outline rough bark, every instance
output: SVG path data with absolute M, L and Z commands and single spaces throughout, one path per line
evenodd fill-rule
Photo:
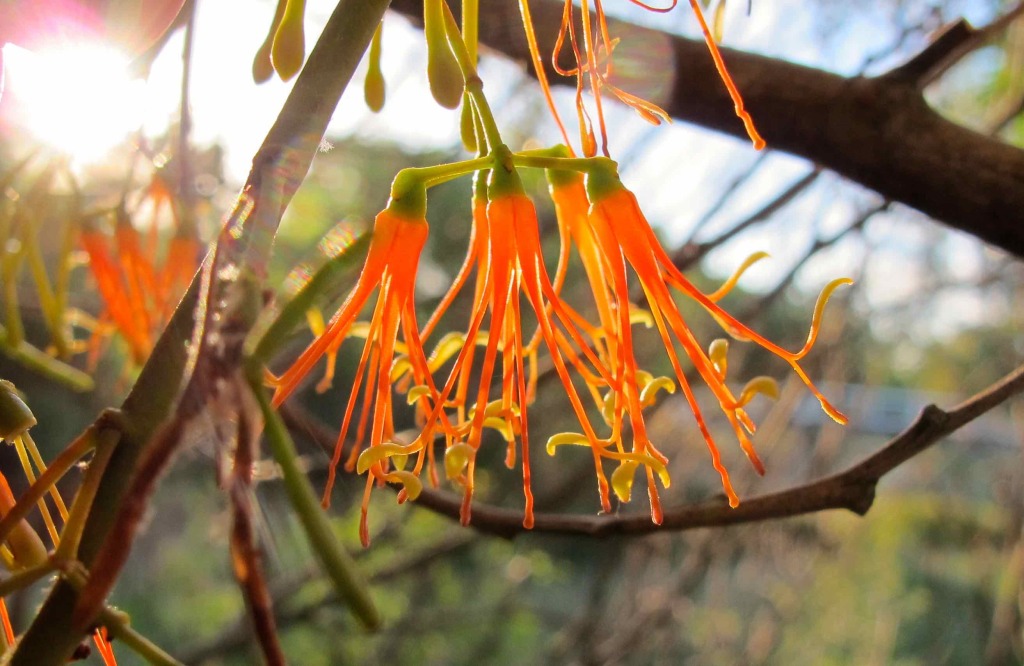
M 920 89 L 941 53 L 927 48 L 914 63 L 877 78 L 845 77 L 776 59 L 723 48 L 724 59 L 770 147 L 809 159 L 894 201 L 902 202 L 956 229 L 962 230 L 1017 256 L 1024 258 L 1024 151 L 947 121 L 927 104 Z M 629 39 L 655 44 L 667 42 L 674 59 L 675 80 L 667 99 L 653 99 L 675 118 L 745 139 L 745 134 L 703 42 L 635 26 L 623 30 L 612 25 L 612 34 L 629 31 Z M 481 13 L 480 37 L 484 45 L 526 64 L 529 58 L 516 0 L 489 0 L 487 11 Z M 542 51 L 550 54 L 560 20 L 562 3 L 551 0 L 532 0 L 531 5 Z M 416 21 L 422 14 L 422 0 L 395 0 L 391 7 Z M 947 54 L 973 35 L 966 27 L 959 38 L 955 35 L 936 45 Z M 548 71 L 550 81 L 566 84 L 574 82 Z

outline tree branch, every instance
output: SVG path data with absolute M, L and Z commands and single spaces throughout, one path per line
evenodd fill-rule
M 947 412 L 933 405 L 926 406 L 915 421 L 878 451 L 842 472 L 801 486 L 744 500 L 736 509 L 730 508 L 723 498 L 665 509 L 663 525 L 654 525 L 646 514 L 606 515 L 536 514 L 534 528 L 528 531 L 522 526 L 523 515 L 521 511 L 473 502 L 471 526 L 480 532 L 510 538 L 525 532 L 588 536 L 600 538 L 616 535 L 639 535 L 662 531 L 681 531 L 707 527 L 718 527 L 783 518 L 836 509 L 845 509 L 864 516 L 873 504 L 877 482 L 886 474 L 930 447 L 941 439 L 1024 390 L 1024 364 L 988 388 Z M 425 488 L 413 504 L 458 521 L 462 498 L 448 492 Z M 288 425 L 327 449 L 332 451 L 337 433 L 298 414 L 297 410 L 281 408 Z
M 951 123 L 927 105 L 913 77 L 848 78 L 781 60 L 722 48 L 726 62 L 763 136 L 771 147 L 803 157 L 874 190 L 886 198 L 907 204 L 954 228 L 970 233 L 1019 257 L 1024 257 L 1024 235 L 1018 231 L 1024 209 L 1024 151 Z M 628 31 L 630 40 L 668 47 L 673 55 L 675 79 L 668 98 L 650 100 L 661 105 L 672 117 L 745 139 L 745 133 L 703 43 L 634 25 L 612 22 L 611 35 Z M 515 0 L 493 0 L 481 17 L 480 38 L 485 44 L 515 60 L 527 63 L 529 58 Z M 531 5 L 542 53 L 550 53 L 561 18 L 562 3 L 551 0 L 532 0 Z M 416 21 L 422 16 L 422 0 L 394 0 L 392 7 Z M 950 39 L 926 50 L 929 63 L 943 62 L 941 47 L 960 48 L 971 40 Z M 549 79 L 562 85 L 575 83 L 548 70 Z M 928 66 L 919 74 L 924 77 L 935 68 Z M 984 27 L 976 33 L 993 34 Z

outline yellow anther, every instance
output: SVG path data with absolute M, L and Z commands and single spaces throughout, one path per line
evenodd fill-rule
M 723 38 L 725 9 L 726 4 L 725 0 L 720 0 L 715 9 L 712 20 L 712 35 L 715 42 L 721 42 Z
M 846 416 L 837 410 L 824 399 L 819 398 L 819 402 L 823 410 L 828 416 L 841 425 L 847 425 L 848 419 Z
M 619 500 L 624 503 L 628 503 L 631 497 L 631 493 L 635 472 L 639 464 L 637 461 L 622 461 L 612 474 L 610 479 L 612 488 Z
M 652 314 L 647 310 L 631 304 L 629 306 L 629 319 L 631 324 L 642 324 L 648 329 L 653 328 L 655 323 Z
M 423 488 L 421 480 L 416 475 L 411 472 L 405 471 L 397 471 L 389 473 L 385 476 L 385 480 L 392 483 L 398 483 L 402 485 L 409 500 L 415 501 L 421 493 Z
M 392 365 L 389 377 L 390 377 L 390 382 L 393 384 L 401 380 L 403 376 L 413 370 L 412 364 L 408 356 L 402 355 L 395 358 Z
M 305 311 L 307 322 L 311 331 L 315 337 L 320 337 L 325 331 L 326 327 L 322 312 L 319 308 L 313 307 Z
M 515 440 L 515 434 L 513 428 L 509 421 L 500 417 L 486 417 L 483 422 L 483 427 L 497 430 L 507 443 Z
M 348 337 L 364 339 L 369 335 L 370 329 L 370 322 L 362 321 L 357 321 L 352 324 L 348 333 Z
M 449 447 L 446 452 L 444 462 L 446 477 L 450 480 L 454 480 L 458 478 L 466 468 L 471 460 L 475 455 L 475 451 L 469 444 L 462 442 Z
M 396 443 L 390 442 L 370 447 L 362 452 L 357 461 L 357 473 L 362 474 L 366 472 L 371 466 L 393 456 L 400 455 L 406 455 L 410 453 L 409 447 Z
M 428 386 L 418 385 L 413 387 L 407 392 L 406 397 L 407 404 L 412 405 L 418 401 L 421 398 L 430 394 L 431 392 Z
M 616 393 L 612 391 L 608 391 L 603 397 L 602 405 L 601 409 L 602 415 L 605 421 L 610 424 L 613 422 L 615 415 L 615 403 Z
M 590 446 L 590 442 L 586 436 L 580 433 L 566 432 L 554 435 L 550 437 L 546 445 L 546 450 L 548 454 L 553 456 L 557 447 L 565 445 Z
M 506 416 L 506 407 L 504 405 L 502 400 L 498 399 L 490 402 L 486 405 L 484 413 L 485 417 L 500 416 Z M 515 402 L 511 402 L 507 410 L 513 417 L 518 417 L 520 413 L 519 407 Z
M 718 375 L 719 379 L 724 379 L 727 372 L 727 356 L 729 345 L 729 341 L 723 338 L 719 338 L 712 341 L 709 347 L 709 359 L 713 365 Z
M 666 393 L 673 394 L 676 389 L 675 383 L 668 377 L 663 376 L 652 380 L 646 384 L 641 391 L 639 398 L 642 406 L 646 407 L 654 404 L 656 400 L 656 396 L 659 389 L 664 390 Z
M 779 388 L 776 380 L 771 377 L 765 376 L 758 376 L 748 381 L 741 392 L 736 404 L 741 407 L 749 403 L 756 395 L 761 394 L 773 400 L 777 400 L 779 396 Z
M 638 388 L 641 390 L 649 384 L 654 378 L 653 374 L 647 371 L 637 369 L 635 373 L 636 380 Z
M 855 283 L 851 278 L 839 278 L 830 282 L 824 287 L 817 300 L 812 317 L 812 321 L 808 337 L 803 349 L 795 355 L 796 359 L 800 359 L 808 353 L 816 340 L 820 327 L 825 306 L 835 290 L 842 286 Z M 842 424 L 846 421 L 840 421 Z
M 445 335 L 439 340 L 428 360 L 428 365 L 431 371 L 436 371 L 448 360 L 462 349 L 466 343 L 466 337 L 463 333 L 453 332 Z
M 660 461 L 646 454 L 636 455 L 634 459 L 640 463 L 650 467 L 657 475 L 663 487 L 667 489 L 671 484 L 671 480 L 666 466 Z

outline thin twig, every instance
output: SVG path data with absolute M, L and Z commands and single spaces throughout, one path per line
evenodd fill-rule
M 973 28 L 967 21 L 962 19 L 951 24 L 942 30 L 931 43 L 906 63 L 886 74 L 887 79 L 911 81 L 918 87 L 922 89 L 941 76 L 962 59 L 1000 34 L 1013 22 L 1024 14 L 1024 2 L 1020 2 L 1012 9 L 988 24 L 980 28 Z
M 927 405 L 915 421 L 875 453 L 842 472 L 807 484 L 745 500 L 735 509 L 729 507 L 724 498 L 665 509 L 663 525 L 654 525 L 646 514 L 595 516 L 537 513 L 532 531 L 524 529 L 522 511 L 474 502 L 471 526 L 480 532 L 510 538 L 525 532 L 586 536 L 602 538 L 614 535 L 641 535 L 655 532 L 688 530 L 705 527 L 719 527 L 795 516 L 835 509 L 845 509 L 864 516 L 873 504 L 877 482 L 886 474 L 976 418 L 999 405 L 1024 389 L 1024 364 L 988 388 L 947 412 L 934 405 Z M 458 521 L 462 498 L 448 492 L 425 488 L 414 504 Z M 325 428 L 312 428 L 307 424 L 303 431 L 323 445 L 332 446 L 336 438 Z
M 380 584 L 411 574 L 422 577 L 425 571 L 431 564 L 452 556 L 472 546 L 478 538 L 474 534 L 465 532 L 453 534 L 406 557 L 399 557 L 376 571 L 368 574 L 368 579 L 371 583 Z M 272 583 L 273 606 L 277 610 L 277 621 L 279 629 L 284 629 L 291 625 L 308 619 L 316 610 L 340 603 L 337 594 L 330 592 L 300 604 L 288 605 L 289 600 L 299 592 L 308 589 L 303 585 L 281 586 Z M 187 663 L 200 663 L 214 657 L 221 656 L 248 645 L 251 640 L 251 628 L 243 615 L 236 619 L 221 633 L 207 641 L 182 650 L 183 660 Z
M 814 183 L 821 174 L 820 168 L 814 167 L 811 171 L 780 192 L 762 207 L 712 240 L 701 243 L 687 243 L 671 256 L 673 263 L 682 270 L 687 269 L 702 258 L 711 250 L 723 244 L 744 230 L 755 224 L 766 220 L 790 203 Z

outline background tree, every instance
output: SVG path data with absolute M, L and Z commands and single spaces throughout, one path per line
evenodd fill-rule
M 482 478 L 471 531 L 454 526 L 459 500 L 445 491 L 425 490 L 413 508 L 377 498 L 375 546 L 360 556 L 386 620 L 381 634 L 323 640 L 323 627 L 355 627 L 315 569 L 276 479 L 259 484 L 270 590 L 286 652 L 304 663 L 341 660 L 642 662 L 695 656 L 714 661 L 1014 661 L 1021 651 L 1020 445 L 1013 412 L 1003 405 L 1024 380 L 1011 370 L 1020 354 L 1017 312 L 1019 233 L 1024 155 L 1020 148 L 1019 7 L 895 4 L 881 11 L 894 36 L 891 46 L 864 55 L 865 76 L 845 77 L 733 50 L 724 55 L 770 147 L 809 159 L 802 172 L 774 153 L 762 158 L 729 145 L 731 158 L 714 190 L 664 220 L 677 265 L 692 270 L 696 281 L 712 285 L 735 244 L 748 247 L 761 227 L 781 228 L 797 247 L 758 294 L 731 294 L 730 307 L 761 315 L 761 330 L 785 340 L 810 309 L 801 286 L 846 256 L 868 287 L 849 296 L 842 320 L 825 329 L 812 373 L 848 385 L 842 402 L 855 424 L 847 431 L 809 415 L 797 386 L 784 386 L 778 404 L 763 417 L 759 441 L 771 464 L 765 481 L 738 471 L 744 501 L 737 510 L 725 507 L 685 408 L 676 398 L 662 402 L 649 421 L 675 452 L 664 527 L 655 529 L 642 507 L 594 517 L 587 462 L 541 461 L 535 478 L 538 513 L 533 534 L 523 534 L 517 475 L 495 471 Z M 114 598 L 132 613 L 133 624 L 186 662 L 246 660 L 252 636 L 218 546 L 201 562 L 191 555 L 229 531 L 205 456 L 191 453 L 179 462 L 155 497 L 153 526 L 142 536 Z M 455 159 L 452 150 L 414 157 L 346 137 L 317 159 L 278 238 L 279 275 L 304 251 L 284 249 L 289 238 L 304 246 L 321 233 L 307 227 L 351 215 L 367 219 L 387 195 L 383 186 L 399 167 Z M 614 27 L 672 62 L 650 59 L 673 74 L 662 103 L 674 117 L 739 136 L 742 132 L 702 45 L 661 31 Z M 321 76 L 334 81 L 333 53 L 347 45 L 322 41 L 327 67 L 315 55 L 259 154 L 248 187 L 260 188 L 282 145 L 328 114 Z M 465 236 L 464 186 L 431 198 L 431 244 L 421 290 L 454 274 L 458 260 L 445 245 Z M 297 437 L 330 449 L 344 389 L 284 409 Z M 527 62 L 515 3 L 495 2 L 482 19 L 481 40 L 498 51 Z M 27 375 L 4 368 L 27 393 L 55 450 L 86 422 L 38 403 Z M 342 476 L 332 512 L 342 539 L 354 543 L 360 481 Z M 515 79 L 501 95 L 512 119 L 536 117 L 542 100 Z M 986 250 L 927 223 L 907 205 L 992 244 Z M 641 137 L 623 161 L 641 181 L 650 172 Z M 562 8 L 539 0 L 531 4 L 543 43 L 551 43 L 549 12 Z M 98 376 L 101 391 L 84 414 L 111 403 L 118 369 Z M 958 22 L 937 37 L 932 31 L 966 9 L 988 17 L 980 30 Z M 761 521 L 839 507 L 862 513 L 878 502 L 864 522 L 836 512 L 781 522 Z M 745 376 L 776 370 L 754 355 L 729 360 Z M 670 190 L 699 169 L 672 171 L 659 166 L 657 188 Z M 322 486 L 322 457 L 314 445 L 304 451 L 315 487 Z M 859 13 L 824 5 L 814 25 Z M 560 410 L 545 410 L 538 427 L 563 431 Z M 880 273 L 885 264 L 913 265 L 915 281 L 898 290 L 909 273 Z M 678 529 L 755 521 L 753 526 L 673 534 Z M 966 421 L 992 409 L 1002 417 L 963 430 Z M 779 219 L 798 216 L 827 222 L 782 228 Z M 419 4 L 395 1 L 392 8 L 421 17 Z M 542 384 L 538 405 L 557 398 L 558 388 Z M 341 361 L 341 373 L 350 377 L 358 357 L 353 352 Z M 790 182 L 769 175 L 784 166 L 795 174 Z M 843 208 L 825 208 L 822 198 L 845 201 Z M 835 173 L 878 193 L 850 188 Z M 567 288 L 584 280 L 575 264 Z M 365 187 L 345 186 L 355 171 Z M 954 432 L 946 447 L 928 448 Z

